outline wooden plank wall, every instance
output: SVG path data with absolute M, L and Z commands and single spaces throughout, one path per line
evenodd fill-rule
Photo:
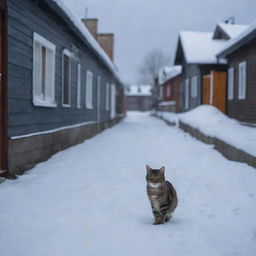
M 8 47 L 9 45 L 8 69 L 9 73 L 8 78 L 8 137 L 43 131 L 60 127 L 88 121 L 93 121 L 97 119 L 97 77 L 101 75 L 101 121 L 106 121 L 110 119 L 110 112 L 105 110 L 105 84 L 113 82 L 113 74 L 101 63 L 97 57 L 70 29 L 53 11 L 43 6 L 43 1 L 19 0 L 8 0 L 8 7 L 9 14 L 8 21 Z M 33 50 L 33 32 L 36 32 L 56 45 L 56 63 L 55 86 L 55 91 L 57 106 L 56 108 L 37 107 L 33 105 L 32 98 Z M 71 92 L 71 108 L 62 108 L 62 53 L 65 48 L 71 50 L 72 43 L 80 50 L 82 108 L 78 109 L 76 104 L 77 94 L 77 77 L 76 66 L 77 62 L 72 61 Z M 93 72 L 93 97 L 94 107 L 91 111 L 85 108 L 85 93 L 86 71 L 89 70 Z

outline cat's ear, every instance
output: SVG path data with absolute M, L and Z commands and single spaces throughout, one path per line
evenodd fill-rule
M 146 169 L 148 173 L 152 171 L 150 170 L 152 170 L 150 166 L 146 165 Z
M 165 166 L 161 167 L 159 171 L 160 171 L 160 174 L 164 175 L 165 167 L 163 167 Z

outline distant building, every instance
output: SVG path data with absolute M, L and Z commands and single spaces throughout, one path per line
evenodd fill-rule
M 150 85 L 130 85 L 130 86 L 126 88 L 125 93 L 126 91 L 126 104 L 127 110 L 131 110 L 146 111 L 151 110 L 153 106 L 152 91 L 152 86 Z
M 176 52 L 175 61 L 175 65 L 182 65 L 182 78 L 181 95 L 182 93 L 181 102 L 181 107 L 182 111 L 187 111 L 201 104 L 209 104 L 214 106 L 225 113 L 226 111 L 226 76 L 227 64 L 225 60 L 221 59 L 217 59 L 216 54 L 225 46 L 227 42 L 241 33 L 248 27 L 245 25 L 240 25 L 221 23 L 215 27 L 214 32 L 203 32 L 181 31 L 179 35 L 178 43 Z
M 217 54 L 218 58 L 226 58 L 228 62 L 228 79 L 227 112 L 229 116 L 238 120 L 245 123 L 256 124 L 256 20 L 252 25 L 248 27 L 245 31 L 238 36 L 228 42 L 222 50 Z
M 158 78 L 159 84 L 159 90 L 158 105 L 157 109 L 161 111 L 176 112 L 176 113 L 180 112 L 180 96 L 181 80 L 182 66 L 176 66 L 166 67 L 162 68 L 159 72 Z

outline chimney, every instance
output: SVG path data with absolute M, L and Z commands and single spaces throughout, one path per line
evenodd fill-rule
M 86 19 L 82 19 L 82 21 L 87 28 L 95 39 L 97 40 L 98 26 L 98 19 L 94 18 L 90 19 L 84 18 Z
M 112 33 L 102 33 L 97 35 L 97 40 L 100 45 L 106 53 L 110 58 L 113 62 L 114 54 L 114 34 Z

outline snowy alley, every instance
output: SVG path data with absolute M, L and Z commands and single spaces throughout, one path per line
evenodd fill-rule
M 210 256 L 251 256 L 256 255 L 256 170 L 244 164 L 227 160 L 211 146 L 201 143 L 175 127 L 171 127 L 146 113 L 133 112 L 118 125 L 79 145 L 56 154 L 46 162 L 39 165 L 16 180 L 8 180 L 0 185 L 0 256 L 90 256 L 139 255 Z M 153 218 L 146 192 L 145 169 L 146 163 L 155 168 L 166 167 L 166 178 L 172 182 L 178 193 L 179 203 L 172 220 L 165 225 L 153 226 Z

